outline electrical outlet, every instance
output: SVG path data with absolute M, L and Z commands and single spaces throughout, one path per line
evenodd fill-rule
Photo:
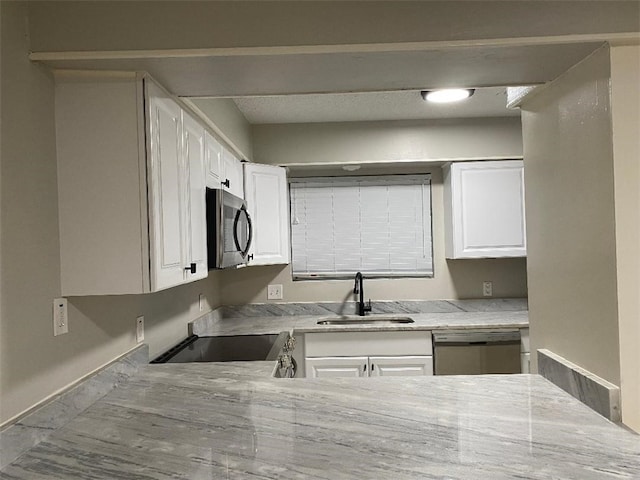
M 141 343 L 144 339 L 144 316 L 138 316 L 136 320 L 136 341 L 137 343 Z
M 53 300 L 53 318 L 54 336 L 56 336 L 68 333 L 68 322 L 67 303 L 67 299 L 63 298 L 57 298 Z
M 199 294 L 198 301 L 199 306 L 199 310 L 200 312 L 204 311 L 206 300 L 206 296 L 205 298 L 204 294 Z
M 483 284 L 483 296 L 486 297 L 492 297 L 493 294 L 492 289 L 492 282 L 490 281 L 484 281 Z
M 279 300 L 283 299 L 283 285 L 279 284 L 276 284 L 272 285 L 268 285 L 267 298 L 269 300 Z

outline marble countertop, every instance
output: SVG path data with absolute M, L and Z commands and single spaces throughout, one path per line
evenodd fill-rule
M 139 374 L 111 392 L 0 472 L 2 480 L 130 479 L 135 480 L 194 479 L 488 479 L 520 479 L 591 480 L 640 478 L 640 437 L 613 424 L 538 375 L 332 379 L 271 379 L 272 362 L 240 362 L 223 364 L 169 364 L 145 366 Z
M 364 319 L 389 318 L 411 318 L 414 323 L 382 324 L 369 323 L 342 325 L 317 325 L 318 321 L 323 319 L 344 318 L 363 319 L 350 314 L 351 308 L 346 314 L 340 304 L 296 304 L 260 305 L 238 311 L 231 311 L 235 316 L 221 318 L 215 315 L 206 315 L 193 322 L 192 333 L 202 336 L 213 335 L 239 335 L 277 333 L 283 331 L 299 333 L 352 331 L 376 331 L 470 329 L 528 328 L 528 313 L 525 302 L 520 299 L 490 301 L 484 300 L 413 302 L 376 302 L 374 313 L 367 315 Z
M 0 480 L 126 479 L 130 480 L 209 479 L 394 479 L 500 480 L 504 479 L 567 480 L 640 479 L 640 436 L 610 422 L 539 375 L 395 377 L 339 379 L 273 379 L 274 361 L 143 365 L 137 373 L 1 470 Z M 274 333 L 284 330 L 299 332 L 377 329 L 370 326 L 317 326 L 319 316 L 337 316 L 326 307 L 271 306 L 255 308 L 241 319 L 206 315 L 193 324 L 198 333 L 224 335 Z M 394 312 L 415 319 L 415 324 L 396 325 L 393 329 L 494 328 L 523 328 L 529 325 L 526 311 L 511 302 L 455 304 L 421 306 L 427 312 Z

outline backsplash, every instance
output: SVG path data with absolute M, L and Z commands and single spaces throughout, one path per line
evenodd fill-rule
M 372 309 L 371 314 L 398 314 L 439 313 L 472 312 L 509 311 L 521 311 L 529 309 L 526 297 L 509 299 L 482 299 L 460 300 L 410 301 L 384 301 L 372 302 Z M 321 303 L 282 303 L 252 304 L 237 306 L 224 306 L 220 308 L 223 318 L 305 315 L 355 315 L 357 302 L 323 302 Z

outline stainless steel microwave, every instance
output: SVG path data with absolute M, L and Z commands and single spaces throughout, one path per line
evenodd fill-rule
M 248 252 L 252 241 L 252 223 L 244 200 L 222 189 L 206 189 L 207 239 L 208 263 L 209 269 L 218 269 L 247 264 L 249 260 Z

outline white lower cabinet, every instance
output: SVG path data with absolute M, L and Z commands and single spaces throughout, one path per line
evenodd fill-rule
M 433 364 L 431 332 L 425 331 L 388 331 L 373 332 L 315 333 L 305 334 L 304 348 L 305 352 L 305 373 L 308 378 L 330 377 L 412 376 L 433 375 Z
M 306 377 L 311 378 L 326 378 L 349 377 L 364 377 L 368 376 L 368 357 L 320 357 L 316 358 L 306 358 Z
M 416 376 L 433 375 L 433 356 L 377 356 L 375 357 L 369 357 L 369 376 Z
M 374 356 L 372 357 L 311 357 L 306 359 L 306 377 L 311 378 L 361 377 L 398 376 L 416 376 L 433 375 L 433 356 Z

